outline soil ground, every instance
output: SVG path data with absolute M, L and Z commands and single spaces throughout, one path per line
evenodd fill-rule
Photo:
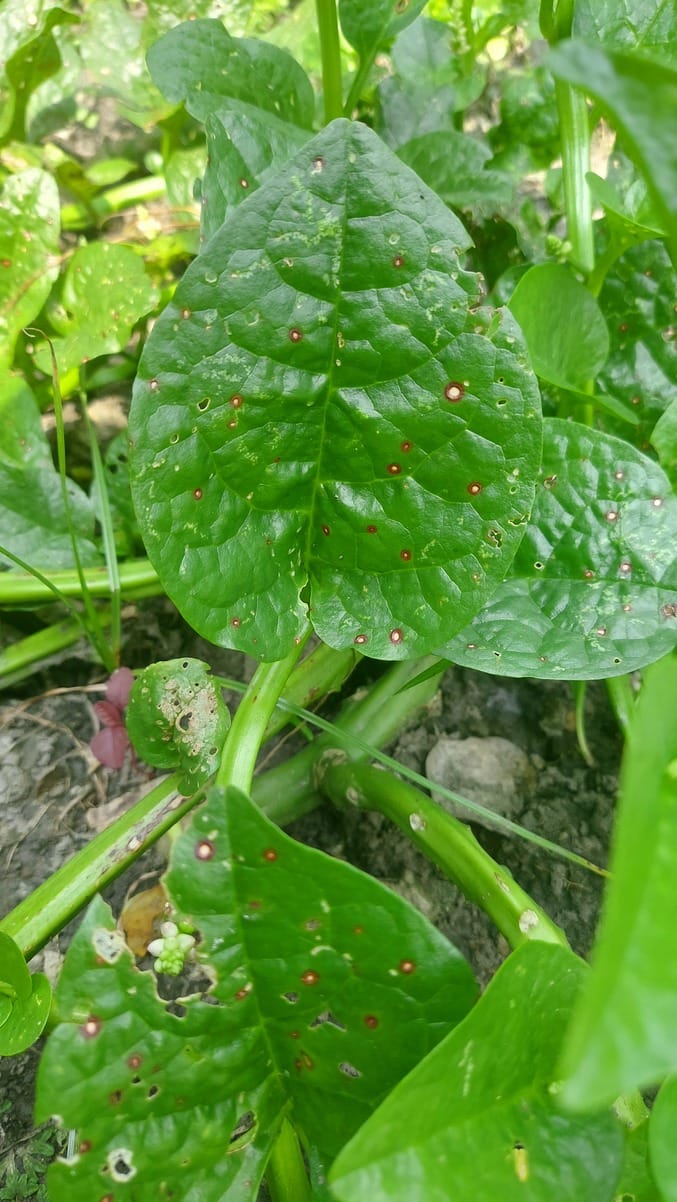
M 451 667 L 432 702 L 401 735 L 390 752 L 403 763 L 425 773 L 427 763 L 450 787 L 490 807 L 498 802 L 513 819 L 601 865 L 606 863 L 621 743 L 603 686 L 591 685 L 586 698 L 586 727 L 594 764 L 586 765 L 576 742 L 572 691 L 568 684 L 506 680 Z M 103 694 L 85 646 L 71 651 L 0 701 L 0 914 L 8 911 L 148 787 L 148 777 L 128 763 L 118 772 L 109 772 L 96 762 L 87 745 L 97 726 L 92 704 Z M 294 825 L 290 833 L 373 874 L 409 899 L 461 949 L 484 984 L 509 950 L 484 915 L 471 904 L 381 816 L 335 811 L 328 805 Z M 479 839 L 565 930 L 575 951 L 588 952 L 600 906 L 601 878 L 515 838 L 474 826 Z M 218 672 L 246 679 L 254 666 L 236 654 L 217 650 L 189 633 L 166 601 L 153 601 L 128 622 L 124 662 L 133 667 L 185 654 L 206 660 Z M 33 1139 L 33 1095 L 40 1045 L 21 1056 L 0 1061 L 0 1189 Z M 117 912 L 131 887 L 154 880 L 164 867 L 164 846 L 161 842 L 104 893 Z M 31 964 L 56 978 L 73 923 Z

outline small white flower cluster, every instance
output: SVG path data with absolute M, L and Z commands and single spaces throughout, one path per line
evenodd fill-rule
M 155 972 L 178 976 L 182 971 L 186 957 L 193 949 L 196 941 L 194 936 L 180 932 L 176 924 L 172 922 L 166 922 L 161 925 L 161 937 L 152 941 L 148 946 L 148 951 L 155 959 Z

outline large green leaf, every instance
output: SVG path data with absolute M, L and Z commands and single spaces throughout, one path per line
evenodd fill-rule
M 308 129 L 312 127 L 315 105 L 312 87 L 303 69 L 286 51 L 263 41 L 230 37 L 220 21 L 199 18 L 176 26 L 151 47 L 148 53 L 148 65 L 155 83 L 172 103 L 185 102 L 188 111 L 200 121 L 229 101 L 241 102 L 262 110 L 282 120 Z
M 329 1175 L 335 1195 L 344 1202 L 445 1202 L 450 1198 L 488 1202 L 610 1202 L 622 1163 L 623 1133 L 609 1112 L 570 1118 L 561 1111 L 551 1090 L 562 1034 L 585 970 L 582 962 L 562 948 L 534 942 L 515 951 L 501 967 L 472 1013 L 396 1089 L 339 1155 Z
M 232 789 L 226 796 L 216 790 L 175 844 L 166 883 L 171 902 L 199 931 L 197 993 L 182 999 L 180 1017 L 156 996 L 153 974 L 138 972 L 103 902 L 94 903 L 67 956 L 58 990 L 59 1014 L 71 1016 L 50 1036 L 40 1068 L 38 1114 L 56 1114 L 79 1134 L 80 1153 L 50 1170 L 51 1202 L 91 1202 L 111 1189 L 111 1171 L 122 1154 L 134 1173 L 134 1202 L 153 1202 L 171 1195 L 211 1202 L 254 1199 L 265 1159 L 286 1111 L 323 1158 L 330 1158 L 398 1081 L 466 1014 L 476 995 L 469 967 L 447 941 L 402 899 L 350 866 L 297 844 L 267 820 L 244 796 Z
M 611 0 L 576 0 L 573 21 L 573 32 L 576 37 L 591 41 L 597 41 L 607 48 L 614 48 L 632 51 L 636 50 L 663 58 L 674 64 L 677 60 L 677 8 L 672 0 Z
M 133 326 L 156 305 L 158 297 L 157 290 L 146 273 L 142 259 L 129 247 L 101 241 L 83 245 L 74 253 L 64 277 L 59 300 L 49 308 L 50 322 L 59 333 L 52 342 L 61 378 L 61 391 L 67 393 L 78 386 L 77 369 L 89 360 L 124 349 L 130 337 Z M 43 345 L 36 352 L 36 363 L 46 372 L 51 373 L 51 359 L 49 348 Z
M 510 301 L 510 307 L 524 334 L 534 370 L 543 380 L 561 387 L 584 391 L 589 382 L 594 381 L 606 360 L 609 348 L 609 337 L 605 322 L 596 300 L 565 266 L 552 263 L 534 265 L 520 278 Z
M 426 0 L 367 0 L 339 0 L 339 18 L 343 35 L 363 59 L 371 60 L 377 51 L 385 46 L 416 18 L 425 6 Z
M 677 1202 L 677 1146 L 675 1140 L 675 1132 L 677 1121 L 677 1076 L 672 1076 L 663 1084 L 654 1103 L 649 1124 L 649 1151 L 652 1170 L 659 1189 L 661 1202 Z M 640 1198 L 639 1202 L 645 1201 Z
M 459 268 L 458 253 L 469 244 L 465 231 L 434 194 L 363 125 L 337 120 L 307 145 L 288 167 L 237 208 L 187 272 L 145 346 L 130 415 L 133 491 L 146 546 L 165 588 L 194 627 L 213 641 L 274 660 L 287 652 L 306 624 L 306 583 L 310 584 L 311 621 L 322 638 L 337 649 L 357 644 L 364 653 L 383 658 L 407 658 L 439 645 L 476 611 L 508 569 L 531 504 L 541 436 L 537 392 L 516 327 L 504 310 L 491 319 L 475 311 L 479 280 Z
M 0 195 L 0 244 L 2 248 L 0 263 L 0 368 L 10 366 L 16 341 L 22 329 L 35 319 L 48 296 L 59 269 L 58 259 L 60 226 L 58 189 L 53 179 L 45 172 L 36 168 L 31 168 L 7 179 Z
M 477 139 L 455 130 L 426 132 L 399 146 L 397 153 L 449 206 L 470 209 L 474 211 L 493 212 L 501 205 L 511 200 L 513 191 L 512 181 L 506 173 L 486 168 L 491 159 L 491 150 Z
M 674 115 L 677 110 L 677 72 L 661 62 L 568 39 L 558 45 L 548 54 L 547 64 L 555 75 L 593 96 L 618 130 L 622 132 L 625 146 L 646 175 L 672 243 L 673 261 L 677 253 L 677 140 L 674 136 Z
M 19 377 L 8 375 L 0 394 L 0 543 L 32 566 L 47 570 L 73 566 L 73 555 L 60 479 L 52 460 L 50 447 L 41 426 L 39 409 L 30 388 Z M 101 563 L 101 557 L 93 542 L 95 516 L 92 505 L 82 490 L 69 480 L 68 491 L 71 516 L 83 564 Z
M 442 652 L 455 663 L 502 675 L 578 679 L 598 678 L 626 673 L 648 664 L 670 650 L 677 641 L 677 561 L 673 552 L 677 538 L 677 500 L 663 471 L 653 461 L 620 439 L 572 422 L 550 419 L 544 421 L 544 447 L 540 481 L 528 526 L 507 580 L 497 589 L 484 609 Z
M 621 795 L 604 917 L 593 954 L 593 972 L 573 1019 L 561 1070 L 566 1078 L 563 1095 L 567 1103 L 579 1110 L 613 1100 L 622 1092 L 653 1083 L 677 1068 L 677 963 L 671 953 L 677 919 L 677 896 L 674 885 L 677 868 L 677 722 L 674 705 L 677 688 L 677 658 L 670 656 L 648 669 L 627 740 L 622 772 Z

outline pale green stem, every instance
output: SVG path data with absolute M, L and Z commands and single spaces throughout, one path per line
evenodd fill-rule
M 325 118 L 326 124 L 343 115 L 341 58 L 336 4 L 336 0 L 316 0 L 316 7 L 322 59 L 322 72 Z
M 584 96 L 570 85 L 560 80 L 555 80 L 555 91 L 560 123 L 564 190 L 567 221 L 567 234 L 572 246 L 572 261 L 587 276 L 593 271 L 595 262 L 592 217 L 592 203 L 586 176 L 590 169 L 590 140 L 588 111 Z
M 27 573 L 23 575 L 12 572 L 0 572 L 0 606 L 42 604 L 53 601 L 53 594 L 57 593 L 64 597 L 81 597 L 81 587 L 77 572 L 71 569 L 50 572 L 48 579 L 42 574 L 35 576 Z M 147 559 L 128 561 L 119 565 L 120 588 L 123 596 L 155 595 L 164 592 L 158 576 Z M 96 598 L 109 598 L 110 586 L 107 566 L 91 568 L 83 567 L 83 575 L 89 595 Z

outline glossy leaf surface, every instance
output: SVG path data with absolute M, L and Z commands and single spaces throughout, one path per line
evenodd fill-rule
M 147 764 L 167 770 L 175 769 L 180 772 L 178 787 L 186 795 L 192 794 L 215 773 L 223 743 L 230 724 L 230 716 L 219 687 L 211 676 L 209 666 L 197 659 L 183 658 L 152 664 L 140 673 L 132 686 L 126 716 L 127 731 L 137 753 Z
M 547 64 L 556 76 L 578 87 L 596 99 L 615 127 L 622 132 L 626 148 L 645 173 L 671 239 L 673 259 L 677 253 L 677 141 L 674 136 L 674 114 L 677 109 L 677 71 L 660 62 L 571 40 L 561 43 L 549 52 Z
M 661 1202 L 677 1202 L 677 1146 L 675 1142 L 675 1132 L 677 1121 L 677 1077 L 671 1076 L 662 1086 L 654 1103 L 648 1128 L 649 1152 L 651 1165 L 655 1179 L 660 1191 Z
M 115 1187 L 111 1170 L 122 1147 L 134 1172 L 135 1202 L 156 1202 L 174 1191 L 208 1202 L 254 1199 L 265 1157 L 285 1111 L 325 1159 L 332 1156 L 398 1080 L 466 1014 L 476 995 L 469 967 L 445 939 L 402 899 L 346 864 L 299 845 L 274 826 L 242 795 L 231 789 L 226 798 L 216 790 L 176 842 L 165 885 L 180 917 L 192 920 L 199 933 L 197 980 L 181 1017 L 157 997 L 153 975 L 137 971 L 104 903 L 95 901 L 67 956 L 58 992 L 59 1013 L 74 1016 L 51 1034 L 42 1062 L 38 1090 L 39 1115 L 58 1114 L 79 1133 L 80 1151 L 72 1161 L 53 1166 L 50 1178 L 51 1202 L 89 1202 Z
M 576 280 L 571 271 L 562 265 L 550 263 L 533 266 L 519 280 L 510 301 L 510 307 L 524 334 L 534 370 L 543 379 L 558 386 L 584 391 L 587 383 L 594 381 L 606 360 L 609 348 L 609 337 L 604 318 L 596 301 L 587 288 Z
M 458 253 L 469 244 L 464 230 L 439 199 L 364 126 L 337 120 L 307 145 L 288 167 L 237 208 L 184 276 L 171 304 L 156 324 L 142 356 L 130 417 L 134 498 L 148 553 L 168 592 L 194 627 L 212 641 L 274 660 L 288 652 L 306 620 L 301 591 L 310 583 L 310 619 L 322 639 L 338 649 L 355 644 L 366 654 L 384 658 L 408 658 L 437 646 L 467 620 L 504 575 L 520 540 L 523 516 L 531 506 L 541 433 L 537 388 L 511 315 L 470 312 L 478 300 L 478 278 L 459 269 Z
M 59 476 L 53 462 L 50 447 L 41 425 L 39 409 L 30 388 L 17 376 L 7 375 L 0 398 L 0 543 L 33 566 L 46 570 L 71 566 L 73 561 L 72 548 Z M 82 559 L 85 564 L 101 563 L 101 557 L 93 541 L 95 514 L 90 501 L 78 486 L 68 480 L 68 491 L 71 515 Z
M 158 293 L 145 271 L 142 260 L 131 248 L 106 242 L 95 242 L 83 246 L 76 251 L 66 271 L 59 301 L 50 309 L 50 321 L 59 334 L 52 341 L 60 373 L 63 377 L 89 360 L 124 349 L 130 337 L 134 324 L 157 304 Z M 48 348 L 42 347 L 36 353 L 36 362 L 41 369 L 51 375 L 51 359 Z M 67 379 L 61 379 L 62 390 L 67 386 Z
M 594 951 L 592 975 L 575 1014 L 561 1069 L 566 1080 L 563 1097 L 576 1109 L 614 1100 L 621 1092 L 651 1084 L 677 1068 L 677 1050 L 674 1037 L 677 1021 L 677 962 L 666 950 L 672 945 L 677 917 L 677 900 L 674 883 L 677 866 L 677 723 L 673 706 L 677 690 L 677 659 L 673 654 L 648 669 L 626 743 L 613 856 L 605 912 Z
M 3 248 L 0 263 L 0 367 L 9 367 L 17 339 L 23 328 L 30 325 L 40 311 L 58 274 L 59 228 L 59 194 L 55 181 L 45 172 L 38 169 L 29 169 L 5 180 L 0 197 L 0 244 Z
M 614 48 L 659 56 L 674 63 L 677 59 L 677 9 L 671 0 L 625 0 L 621 3 L 616 0 L 577 0 L 574 8 L 573 27 L 574 35 L 585 40 L 597 41 L 607 48 Z
M 362 58 L 370 59 L 378 49 L 382 48 L 415 19 L 425 6 L 426 0 L 371 0 L 367 3 L 362 0 L 339 0 L 338 10 L 341 29 L 346 39 Z
M 574 423 L 548 418 L 544 423 L 544 453 L 534 507 L 510 574 L 478 616 L 442 652 L 451 661 L 491 673 L 542 678 L 594 679 L 633 671 L 668 653 L 677 641 L 677 562 L 673 553 L 677 536 L 677 500 L 664 473 L 654 461 L 619 439 Z
M 558 1109 L 550 1089 L 563 1030 L 582 979 L 585 965 L 563 949 L 533 941 L 513 953 L 503 965 L 472 1012 L 396 1089 L 339 1155 L 329 1175 L 333 1190 L 341 1202 L 444 1202 L 451 1198 L 470 1198 L 478 1202 L 611 1202 L 622 1161 L 622 1132 L 609 1112 L 569 1118 Z

